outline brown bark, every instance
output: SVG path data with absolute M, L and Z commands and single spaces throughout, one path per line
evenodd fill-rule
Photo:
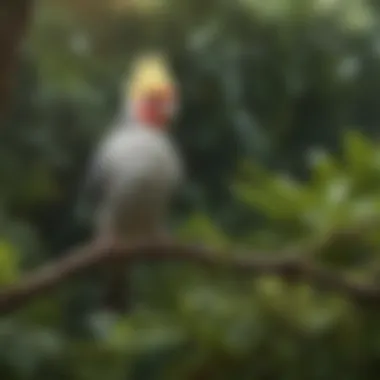
M 15 74 L 22 40 L 26 31 L 30 17 L 33 5 L 33 0 L 2 0 L 0 7 L 0 115 L 3 115 L 9 103 L 12 87 L 15 82 Z
M 163 245 L 146 244 L 127 247 L 110 248 L 89 244 L 73 250 L 61 259 L 46 265 L 23 277 L 19 282 L 4 289 L 0 292 L 0 314 L 5 314 L 13 311 L 21 307 L 36 297 L 45 293 L 73 276 L 96 267 L 100 268 L 116 262 L 123 263 L 127 260 L 129 265 L 138 260 L 153 262 L 174 261 L 184 261 L 191 262 L 204 267 L 215 268 L 224 268 L 250 276 L 277 275 L 288 281 L 303 281 L 310 284 L 319 290 L 339 293 L 353 302 L 377 308 L 380 304 L 380 287 L 369 283 L 365 284 L 354 282 L 333 271 L 318 267 L 299 259 L 295 256 L 277 257 L 267 253 L 252 252 L 249 256 L 238 256 L 205 248 L 187 246 L 179 244 Z M 307 251 L 298 257 L 308 256 Z

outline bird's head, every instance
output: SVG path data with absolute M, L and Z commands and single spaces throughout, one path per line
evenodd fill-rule
M 156 128 L 163 129 L 167 128 L 177 112 L 179 100 L 177 90 L 172 77 L 169 72 L 168 67 L 162 56 L 150 55 L 139 59 L 133 68 L 128 85 L 127 97 L 131 114 L 134 120 L 141 124 Z

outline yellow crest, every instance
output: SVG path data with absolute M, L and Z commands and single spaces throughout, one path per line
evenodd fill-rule
M 127 99 L 137 99 L 152 91 L 174 87 L 174 79 L 170 72 L 165 58 L 161 55 L 153 54 L 149 54 L 139 58 L 132 66 L 132 71 L 131 69 L 129 79 L 127 82 L 126 95 Z

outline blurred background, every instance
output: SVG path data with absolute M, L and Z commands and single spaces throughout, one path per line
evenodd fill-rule
M 29 26 L 6 122 L 0 132 L 0 282 L 3 286 L 18 280 L 23 273 L 61 255 L 63 251 L 89 238 L 88 226 L 73 217 L 79 189 L 92 150 L 120 108 L 120 91 L 129 62 L 145 48 L 158 48 L 167 53 L 181 89 L 183 103 L 174 127 L 175 138 L 185 159 L 189 179 L 175 206 L 170 223 L 179 240 L 225 249 L 232 256 L 242 249 L 280 256 L 283 249 L 293 249 L 324 267 L 359 283 L 379 284 L 380 152 L 377 141 L 380 122 L 380 3 L 368 0 L 38 0 Z M 158 265 L 139 264 L 133 274 L 134 312 L 114 318 L 99 311 L 103 284 L 92 273 L 73 280 L 0 321 L 0 375 L 3 380 L 58 380 L 255 379 L 376 379 L 380 370 L 380 326 L 378 311 L 355 303 L 337 293 L 322 293 L 302 282 L 289 284 L 274 276 L 243 277 L 226 270 L 206 270 L 196 265 L 163 263 Z

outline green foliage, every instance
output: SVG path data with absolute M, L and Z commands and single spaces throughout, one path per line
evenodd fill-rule
M 159 46 L 169 53 L 182 90 L 182 110 L 173 130 L 186 161 L 189 178 L 173 217 L 175 230 L 182 241 L 222 248 L 232 255 L 242 247 L 280 255 L 286 250 L 309 254 L 308 259 L 361 283 L 379 283 L 380 149 L 374 141 L 380 121 L 378 101 L 379 76 L 378 4 L 362 0 L 272 0 L 208 1 L 192 0 L 128 1 L 127 7 L 112 8 L 118 1 L 77 1 L 39 1 L 19 73 L 14 105 L 8 123 L 0 132 L 0 284 L 4 286 L 18 279 L 22 271 L 40 264 L 86 237 L 85 227 L 72 217 L 89 152 L 116 113 L 118 93 L 131 57 L 146 46 Z M 91 276 L 79 279 L 0 321 L 0 377 L 9 380 L 60 379 L 64 380 L 181 379 L 344 379 L 377 378 L 380 349 L 378 312 L 354 304 L 336 293 L 325 294 L 302 282 L 289 284 L 274 276 L 249 277 L 234 273 L 225 265 L 216 271 L 190 264 L 141 264 L 133 274 L 134 311 L 126 316 L 107 315 L 99 306 L 102 286 Z M 231 257 L 220 257 L 227 264 Z
M 192 214 L 188 219 L 185 225 L 181 226 L 182 227 L 177 233 L 178 237 L 182 240 L 190 243 L 207 241 L 210 246 L 216 248 L 225 247 L 229 244 L 229 240 L 225 233 L 212 222 L 212 220 L 203 214 Z
M 17 253 L 11 244 L 6 241 L 0 241 L 0 284 L 4 286 L 13 282 L 17 279 L 19 275 L 18 266 L 18 262 Z
M 380 208 L 378 194 L 380 190 L 380 168 L 378 163 L 379 151 L 377 146 L 373 146 L 368 139 L 356 132 L 349 132 L 344 137 L 341 161 L 326 152 L 319 151 L 312 154 L 310 180 L 306 182 L 301 182 L 284 175 L 272 175 L 261 168 L 250 170 L 253 179 L 239 181 L 235 187 L 238 197 L 246 204 L 255 209 L 261 210 L 270 223 L 278 223 L 278 228 L 283 230 L 285 223 L 288 227 L 294 224 L 299 237 L 309 236 L 318 238 L 335 230 L 356 227 L 361 224 L 375 223 L 378 219 Z
M 44 371 L 69 379 L 109 378 L 177 378 L 192 379 L 211 375 L 221 379 L 240 378 L 253 374 L 259 378 L 284 376 L 290 378 L 332 378 L 342 373 L 354 379 L 360 376 L 362 366 L 369 368 L 376 362 L 378 353 L 375 342 L 378 331 L 372 321 L 378 317 L 376 312 L 368 312 L 336 294 L 323 294 L 305 284 L 288 284 L 276 277 L 243 278 L 225 270 L 210 272 L 192 266 L 188 271 L 180 268 L 183 274 L 177 279 L 172 302 L 164 308 L 145 302 L 127 317 L 95 313 L 87 316 L 87 326 L 91 337 L 75 338 L 65 334 L 59 326 L 47 328 L 48 318 L 58 318 L 50 310 L 38 315 L 34 310 L 5 322 L 4 333 L 14 348 L 23 364 L 14 363 L 13 347 L 1 356 L 5 366 L 15 378 L 34 378 Z M 315 259 L 325 266 L 334 263 L 337 274 L 354 262 L 345 273 L 363 283 L 376 280 L 377 273 L 373 272 L 379 242 L 376 238 L 378 191 L 380 173 L 373 163 L 379 149 L 360 134 L 350 133 L 345 136 L 342 156 L 338 159 L 328 154 L 320 155 L 313 161 L 310 182 L 304 183 L 258 168 L 236 186 L 237 194 L 247 207 L 260 210 L 267 220 L 261 229 L 277 236 L 276 248 L 283 249 L 287 244 L 306 243 L 320 244 Z M 183 238 L 199 236 L 197 231 L 201 231 L 202 243 L 219 246 L 231 246 L 231 238 L 227 238 L 205 217 L 198 215 L 191 218 L 183 230 Z M 160 287 L 160 292 L 169 292 L 161 278 L 144 279 L 152 287 Z M 345 186 L 335 197 L 331 196 L 331 185 Z M 348 228 L 354 233 L 342 237 L 333 233 Z M 296 224 L 293 233 L 290 239 L 286 225 Z M 323 244 L 328 233 L 332 238 Z M 305 216 L 318 214 L 316 219 Z M 347 178 L 343 182 L 336 179 Z

